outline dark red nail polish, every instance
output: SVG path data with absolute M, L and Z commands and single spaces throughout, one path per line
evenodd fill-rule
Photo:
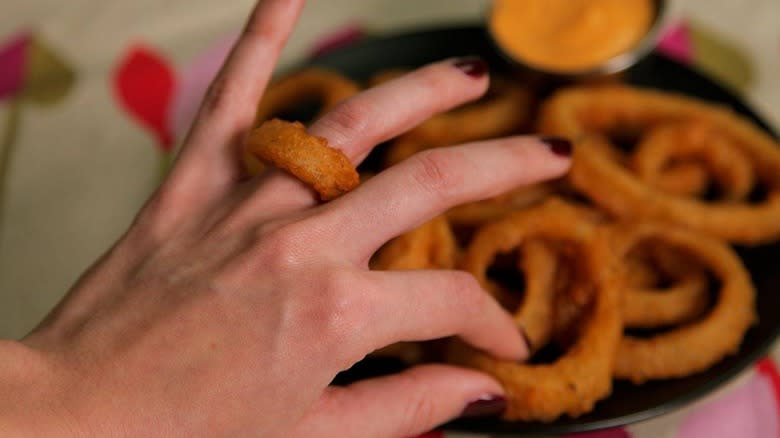
M 557 155 L 566 157 L 571 156 L 573 149 L 571 141 L 565 138 L 559 137 L 541 137 L 540 140 L 548 146 L 553 153 Z
M 454 66 L 473 78 L 482 78 L 489 70 L 487 63 L 482 59 L 478 57 L 466 57 L 458 59 L 454 62 Z
M 483 417 L 498 416 L 505 410 L 507 405 L 506 400 L 503 396 L 497 395 L 486 395 L 469 403 L 461 414 L 460 418 L 470 418 Z

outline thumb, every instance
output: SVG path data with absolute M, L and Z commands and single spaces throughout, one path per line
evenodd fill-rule
M 457 417 L 497 415 L 503 411 L 505 404 L 502 387 L 489 376 L 479 372 L 447 365 L 421 365 L 396 374 L 357 382 L 345 387 L 329 387 L 307 413 L 292 436 L 387 437 L 397 438 L 419 435 Z

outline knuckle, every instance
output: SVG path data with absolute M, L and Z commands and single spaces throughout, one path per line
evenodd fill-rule
M 439 197 L 448 198 L 457 194 L 461 187 L 463 178 L 458 169 L 456 159 L 445 151 L 440 149 L 433 149 L 421 152 L 413 156 L 413 168 L 412 175 L 416 183 L 425 190 Z
M 246 89 L 241 88 L 239 83 L 228 76 L 230 75 L 220 75 L 209 87 L 203 101 L 202 113 L 215 121 L 235 129 L 245 129 L 250 125 L 254 117 L 254 112 L 244 110 L 252 105 L 250 95 Z
M 276 272 L 280 272 L 292 267 L 301 265 L 304 261 L 305 255 L 310 251 L 310 242 L 309 233 L 305 221 L 296 221 L 282 224 L 274 223 L 263 224 L 257 228 L 255 239 L 256 255 L 263 265 Z
M 225 114 L 229 113 L 236 94 L 234 89 L 231 85 L 231 82 L 221 75 L 209 86 L 204 101 L 204 106 L 203 110 L 208 114 L 215 115 Z
M 327 137 L 348 139 L 353 138 L 358 134 L 363 133 L 368 129 L 367 122 L 370 118 L 372 107 L 360 99 L 347 99 L 339 104 L 322 119 L 323 131 L 327 132 Z
M 322 334 L 330 350 L 340 353 L 337 355 L 346 357 L 348 366 L 360 359 L 349 352 L 361 353 L 357 340 L 361 333 L 364 333 L 367 325 L 366 310 L 366 301 L 363 294 L 355 292 L 355 279 L 348 270 L 330 269 L 320 276 L 315 294 L 310 301 L 313 305 L 312 313 L 308 318 L 313 325 L 312 329 L 317 333 Z M 350 351 L 343 351 L 346 347 Z
M 181 223 L 191 209 L 187 199 L 174 189 L 169 181 L 160 186 L 156 192 L 147 202 L 136 217 L 129 233 L 146 241 L 154 243 L 160 243 L 166 241 L 176 229 L 181 229 Z

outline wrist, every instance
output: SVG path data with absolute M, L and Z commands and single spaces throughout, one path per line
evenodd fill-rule
M 64 386 L 43 354 L 26 346 L 20 342 L 0 340 L 0 404 L 0 436 L 68 436 L 75 435 L 76 423 L 69 415 L 59 388 Z

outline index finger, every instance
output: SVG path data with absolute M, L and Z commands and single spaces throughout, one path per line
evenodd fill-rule
M 217 195 L 239 177 L 240 171 L 235 145 L 239 143 L 253 121 L 257 103 L 260 99 L 273 73 L 280 53 L 291 33 L 304 4 L 304 0 L 261 0 L 254 9 L 242 33 L 222 69 L 209 88 L 178 161 L 169 179 L 180 181 L 180 185 L 196 193 Z

